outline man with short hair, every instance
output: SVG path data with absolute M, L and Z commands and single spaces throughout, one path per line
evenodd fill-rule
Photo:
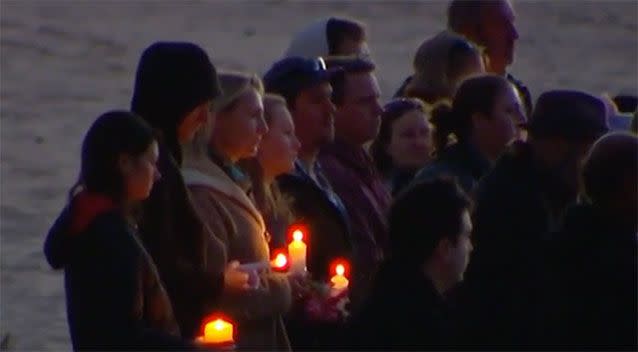
M 532 115 L 532 99 L 528 88 L 522 83 L 507 72 L 507 67 L 513 63 L 514 59 L 515 42 L 519 37 L 515 24 L 515 13 L 510 0 L 452 0 L 448 9 L 448 29 L 464 36 L 475 43 L 484 48 L 486 56 L 486 68 L 488 72 L 506 76 L 508 80 L 517 87 L 526 108 L 527 117 Z
M 341 75 L 341 70 L 327 70 L 323 59 L 284 58 L 274 64 L 264 77 L 264 84 L 267 92 L 281 95 L 285 98 L 295 124 L 296 134 L 301 144 L 298 159 L 295 164 L 295 169 L 292 173 L 281 176 L 277 180 L 282 192 L 293 199 L 292 209 L 295 216 L 306 221 L 309 228 L 308 268 L 314 279 L 325 281 L 329 276 L 330 261 L 337 257 L 351 258 L 350 228 L 346 210 L 341 200 L 327 180 L 317 159 L 321 148 L 334 140 L 334 118 L 335 108 L 331 100 L 332 90 L 330 80 Z
M 348 56 L 352 55 L 365 57 L 370 55 L 367 42 L 365 25 L 361 22 L 350 18 L 336 17 L 330 17 L 321 19 L 311 24 L 296 34 L 293 38 L 289 47 L 284 54 L 285 57 L 302 57 L 309 58 L 333 56 Z
M 593 146 L 582 172 L 586 201 L 569 209 L 562 227 L 552 240 L 550 263 L 547 273 L 550 279 L 546 286 L 550 299 L 547 310 L 551 315 L 545 321 L 552 326 L 552 346 L 559 348 L 563 346 L 573 346 L 579 349 L 603 346 L 607 349 L 619 349 L 636 350 L 638 339 L 637 277 L 638 215 L 638 137 L 628 133 L 611 133 L 602 138 Z
M 335 141 L 322 148 L 320 158 L 325 174 L 347 209 L 351 226 L 354 251 L 353 273 L 350 296 L 353 310 L 357 308 L 368 290 L 376 269 L 383 259 L 388 247 L 386 213 L 390 205 L 391 197 L 384 184 L 382 179 L 364 145 L 374 139 L 378 133 L 382 108 L 380 102 L 380 89 L 374 73 L 375 65 L 367 59 L 352 57 L 327 58 L 327 66 L 342 69 L 345 75 L 332 80 L 333 91 L 332 98 L 337 108 L 335 115 Z
M 375 280 L 371 295 L 360 314 L 354 316 L 349 331 L 351 348 L 357 350 L 380 350 L 389 351 L 450 349 L 459 342 L 450 338 L 455 325 L 451 321 L 445 297 L 447 292 L 462 280 L 473 248 L 470 236 L 472 229 L 470 214 L 471 201 L 455 182 L 445 179 L 434 179 L 412 185 L 399 195 L 390 210 L 389 229 L 392 255 L 382 266 Z
M 348 216 L 344 205 L 326 178 L 317 159 L 320 149 L 334 140 L 334 119 L 335 107 L 331 101 L 332 89 L 329 81 L 342 74 L 340 70 L 327 70 L 323 60 L 292 57 L 277 61 L 264 76 L 264 84 L 267 92 L 281 95 L 285 98 L 295 124 L 296 135 L 302 145 L 293 172 L 277 177 L 277 183 L 282 193 L 292 201 L 291 210 L 296 219 L 310 231 L 307 235 L 307 266 L 313 280 L 320 282 L 328 282 L 332 274 L 329 272 L 331 263 L 337 258 L 352 260 L 352 246 Z M 288 318 L 286 325 L 293 350 L 322 349 L 333 349 L 338 343 L 335 337 L 340 327 L 336 324 L 321 324 L 308 320 L 301 308 L 302 314 L 293 313 Z
M 575 91 L 550 91 L 540 95 L 529 127 L 529 142 L 515 142 L 507 152 L 497 161 L 493 169 L 480 181 L 477 191 L 477 207 L 474 216 L 474 237 L 476 248 L 465 282 L 458 297 L 467 315 L 465 321 L 473 325 L 464 330 L 474 335 L 468 337 L 470 343 L 485 346 L 502 345 L 514 349 L 537 342 L 537 313 L 541 304 L 539 300 L 540 273 L 547 233 L 558 229 L 565 209 L 577 200 L 580 166 L 594 141 L 608 131 L 605 104 L 599 99 L 586 93 Z

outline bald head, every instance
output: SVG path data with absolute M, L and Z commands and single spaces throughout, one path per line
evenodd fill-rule
M 619 132 L 606 135 L 597 141 L 592 148 L 583 170 L 583 179 L 586 192 L 593 203 L 605 207 L 621 207 L 613 210 L 625 213 L 628 221 L 636 217 L 636 210 L 638 199 L 638 185 L 636 181 L 638 177 L 638 136 L 628 133 Z
M 510 0 L 452 0 L 448 8 L 448 28 L 453 31 L 464 36 L 475 43 L 485 48 L 485 52 L 489 58 L 489 71 L 498 74 L 504 74 L 507 66 L 513 63 L 514 55 L 514 43 L 518 38 L 518 33 L 514 25 L 515 15 Z

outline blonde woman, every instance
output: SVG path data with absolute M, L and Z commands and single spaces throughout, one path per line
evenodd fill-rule
M 265 264 L 254 276 L 253 290 L 247 292 L 231 293 L 222 296 L 219 309 L 233 320 L 238 330 L 237 343 L 240 350 L 290 350 L 282 318 L 291 305 L 291 289 L 287 276 L 271 272 L 268 264 L 270 259 L 266 227 L 261 214 L 247 193 L 250 181 L 244 176 L 236 165 L 239 160 L 256 156 L 261 138 L 269 130 L 263 116 L 263 106 L 262 102 L 263 88 L 258 77 L 239 73 L 221 73 L 219 77 L 223 93 L 215 102 L 215 121 L 209 121 L 208 126 L 196 135 L 193 143 L 185 147 L 184 164 L 182 172 L 200 217 L 224 245 L 229 261 L 236 260 L 242 264 L 257 263 Z
M 267 94 L 263 99 L 265 119 L 268 125 L 269 130 L 263 137 L 256 157 L 244 160 L 240 163 L 242 168 L 249 174 L 252 182 L 253 198 L 264 218 L 270 236 L 270 248 L 284 248 L 286 244 L 286 230 L 293 220 L 293 216 L 287 200 L 281 193 L 275 181 L 277 176 L 290 172 L 294 169 L 294 164 L 301 144 L 295 134 L 295 127 L 290 113 L 287 108 L 285 99 L 277 95 Z

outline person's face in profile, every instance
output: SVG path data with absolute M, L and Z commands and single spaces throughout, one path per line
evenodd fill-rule
M 296 129 L 297 136 L 303 148 L 311 146 L 316 148 L 326 143 L 331 143 L 334 139 L 334 114 L 336 109 L 331 100 L 332 92 L 332 88 L 329 82 L 324 82 L 307 88 L 300 92 L 291 111 Z
M 259 162 L 264 170 L 264 175 L 277 176 L 293 170 L 295 161 L 300 147 L 300 143 L 295 134 L 295 127 L 291 116 L 288 110 L 284 104 L 280 104 L 270 108 L 268 112 L 270 117 L 269 130 L 262 140 L 257 155 Z
M 488 70 L 494 73 L 501 74 L 505 72 L 506 67 L 512 64 L 514 60 L 515 41 L 520 37 L 514 23 L 515 17 L 513 8 L 509 0 L 493 1 L 489 6 L 486 6 L 481 16 L 481 25 L 479 29 L 479 35 L 489 57 L 489 65 Z

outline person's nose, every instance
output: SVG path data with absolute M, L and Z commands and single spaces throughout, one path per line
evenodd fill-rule
M 261 136 L 265 135 L 269 130 L 268 126 L 263 116 L 264 115 L 260 116 L 258 120 L 257 133 Z
M 327 99 L 325 104 L 324 105 L 325 112 L 331 114 L 335 114 L 336 110 L 336 107 L 332 101 L 328 100 Z

